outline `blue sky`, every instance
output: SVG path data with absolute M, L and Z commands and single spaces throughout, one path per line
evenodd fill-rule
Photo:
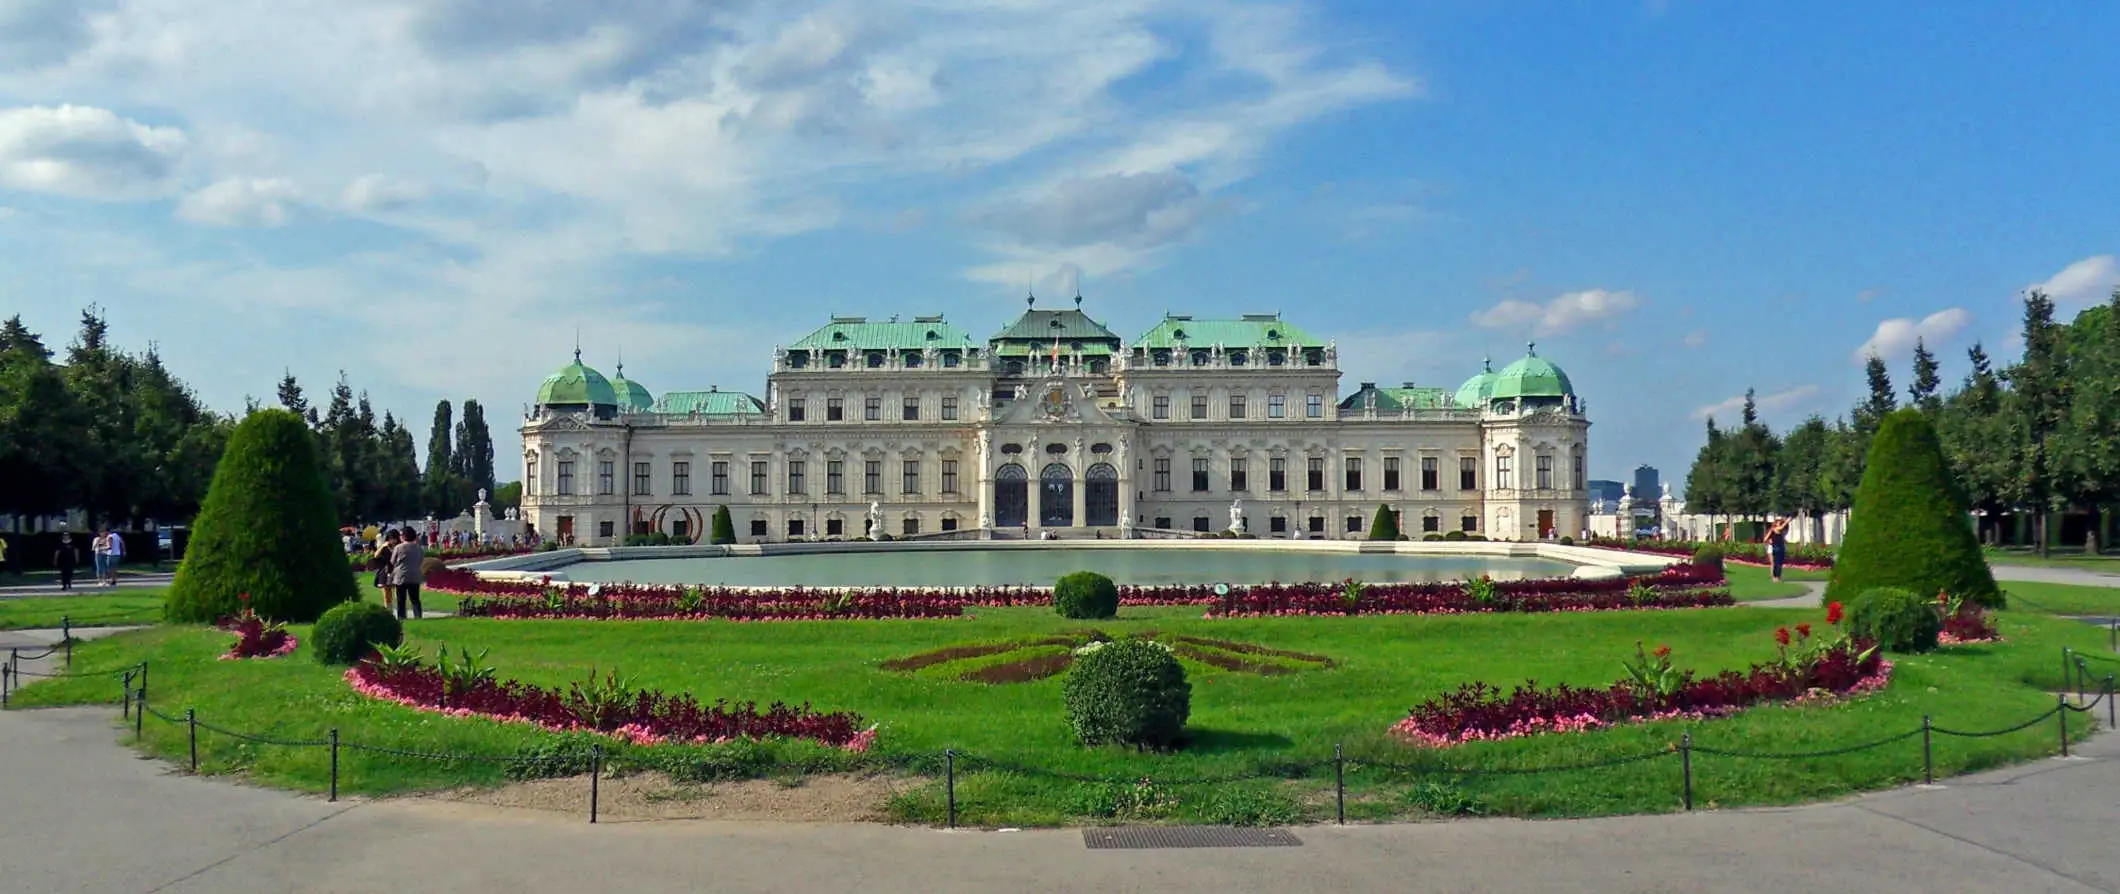
M 610 373 L 618 354 L 649 388 L 762 388 L 770 345 L 791 343 L 830 314 L 944 313 L 982 336 L 1020 310 L 1026 282 L 1055 304 L 1080 287 L 1088 309 L 1132 336 L 1167 310 L 1205 315 L 1277 310 L 1341 344 L 1346 379 L 1457 385 L 1488 355 L 1507 363 L 1531 340 L 1572 374 L 1594 417 L 1593 473 L 1616 478 L 1640 461 L 1682 476 L 1709 412 L 1734 417 L 1734 398 L 1754 386 L 1773 423 L 1844 412 L 1862 389 L 1860 357 L 1875 349 L 1902 379 L 1917 335 L 1944 354 L 1953 381 L 1973 340 L 2009 353 L 2020 292 L 2044 284 L 2071 314 L 2120 285 L 2120 115 L 2113 4 L 1636 2 L 1255 4 L 1204 0 L 792 3 L 305 0 L 252 9 L 179 0 L 17 0 L 0 7 L 0 313 L 21 313 L 55 345 L 70 338 L 80 306 L 100 303 L 125 345 L 153 343 L 210 402 L 228 410 L 269 393 L 284 367 L 320 392 L 340 371 L 421 428 L 436 398 L 479 397 L 505 419 L 567 355 L 578 326 L 587 360 Z

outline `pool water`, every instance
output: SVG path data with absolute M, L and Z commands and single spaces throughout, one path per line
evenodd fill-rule
M 1410 556 L 1326 552 L 1146 549 L 974 549 L 939 551 L 875 552 L 736 557 L 641 559 L 577 563 L 554 572 L 555 579 L 653 584 L 713 584 L 751 586 L 903 586 L 1049 585 L 1064 574 L 1080 570 L 1100 571 L 1122 584 L 1285 583 L 1355 579 L 1367 582 L 1420 582 L 1469 579 L 1484 574 L 1500 580 L 1570 576 L 1576 565 L 1543 559 L 1472 556 Z

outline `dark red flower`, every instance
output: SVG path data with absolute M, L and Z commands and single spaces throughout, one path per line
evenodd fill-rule
M 1658 659 L 1668 658 L 1672 652 L 1672 648 L 1667 645 L 1660 645 L 1653 653 Z
M 1807 623 L 1799 623 L 1795 628 L 1799 638 L 1808 639 L 1811 634 L 1811 625 Z
M 1844 608 L 1842 602 L 1837 601 L 1830 603 L 1827 607 L 1827 622 L 1831 625 L 1838 625 L 1844 617 Z
M 1775 640 L 1782 646 L 1788 646 L 1791 641 L 1791 635 L 1789 629 L 1785 627 L 1781 627 L 1776 630 L 1774 636 Z

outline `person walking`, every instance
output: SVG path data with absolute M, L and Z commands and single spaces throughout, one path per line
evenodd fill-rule
M 117 531 L 106 531 L 107 586 L 115 588 L 119 582 L 119 568 L 125 555 L 125 545 L 122 533 Z
M 1771 522 L 1765 538 L 1771 562 L 1772 580 L 1777 583 L 1781 582 L 1786 559 L 1787 543 L 1787 533 L 1791 520 L 1786 517 Z
M 399 532 L 400 541 L 390 550 L 391 582 L 395 588 L 397 599 L 396 611 L 400 620 L 407 618 L 407 606 L 409 601 L 411 618 L 418 619 L 423 617 L 420 599 L 420 586 L 423 580 L 422 563 L 425 556 L 418 537 L 412 529 L 408 527 Z
M 395 529 L 379 533 L 368 566 L 373 572 L 372 586 L 380 591 L 380 596 L 386 608 L 392 604 L 394 590 L 391 580 L 391 572 L 392 564 L 391 551 L 400 541 L 398 533 Z
M 105 582 L 108 560 L 108 541 L 109 533 L 107 527 L 99 527 L 90 540 L 93 579 L 99 586 Z
M 10 570 L 8 559 L 8 543 L 5 535 L 0 535 L 0 574 L 5 574 Z
M 63 591 L 71 590 L 75 571 L 79 561 L 79 549 L 73 540 L 70 533 L 63 533 L 53 559 L 53 563 L 59 574 L 60 587 Z

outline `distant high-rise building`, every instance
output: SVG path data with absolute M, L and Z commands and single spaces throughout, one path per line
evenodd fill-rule
M 1637 467 L 1634 472 L 1634 484 L 1635 498 L 1639 501 L 1657 501 L 1663 498 L 1659 470 L 1654 467 L 1644 464 Z
M 1615 504 L 1624 496 L 1625 486 L 1622 482 L 1610 480 L 1591 480 L 1587 482 L 1590 499 L 1594 502 L 1602 503 L 1609 507 Z

